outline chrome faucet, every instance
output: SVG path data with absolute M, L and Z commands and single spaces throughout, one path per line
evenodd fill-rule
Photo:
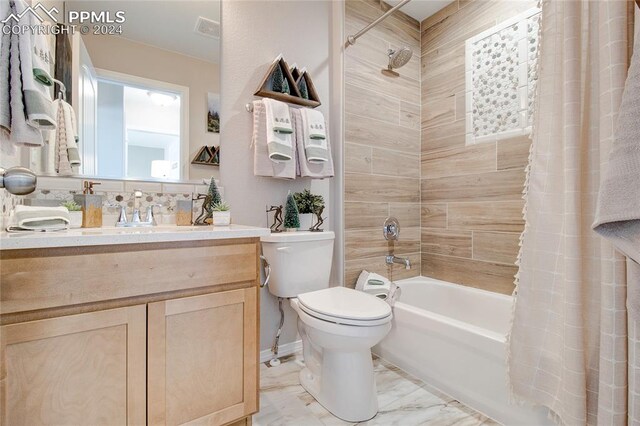
M 400 264 L 404 264 L 406 270 L 412 269 L 411 268 L 411 263 L 409 258 L 396 256 L 391 254 L 390 254 L 386 256 L 386 264 L 391 265 L 395 263 Z
M 142 221 L 140 213 L 140 200 L 142 197 L 142 190 L 134 190 L 133 194 L 134 196 L 134 204 L 132 214 L 132 220 L 128 222 L 125 206 L 120 206 L 120 211 L 118 220 L 115 226 L 118 227 L 144 227 L 157 226 L 153 209 L 155 207 L 162 207 L 162 204 L 153 204 L 147 207 L 145 221 Z

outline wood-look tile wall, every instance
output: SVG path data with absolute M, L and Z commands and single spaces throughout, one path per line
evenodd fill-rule
M 353 287 L 360 271 L 365 269 L 398 279 L 419 275 L 421 270 L 420 243 L 421 237 L 420 220 L 420 154 L 421 150 L 420 131 L 420 23 L 401 13 L 396 13 L 358 40 L 356 44 L 347 48 L 345 56 L 345 285 Z M 374 0 L 346 0 L 345 33 L 355 33 L 382 15 L 388 8 L 387 4 Z M 382 235 L 383 220 L 390 215 L 396 216 L 402 224 L 400 241 L 392 247 L 396 254 L 410 257 L 413 267 L 408 271 L 399 265 L 387 270 L 384 259 L 390 248 Z M 410 62 L 399 70 L 400 77 L 392 78 L 380 74 L 388 62 L 387 50 L 405 45 L 413 49 L 414 55 Z
M 421 221 L 421 248 L 422 274 L 449 281 L 508 294 L 512 292 L 519 237 L 523 227 L 522 210 L 522 189 L 530 142 L 527 137 L 465 146 L 465 40 L 515 15 L 535 6 L 535 1 L 508 1 L 457 0 L 421 23 Z

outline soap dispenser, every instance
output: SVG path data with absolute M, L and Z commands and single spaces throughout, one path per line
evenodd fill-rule
M 102 207 L 103 205 L 102 196 L 94 194 L 94 185 L 99 185 L 100 183 L 89 181 L 83 181 L 83 193 L 74 195 L 74 201 L 81 206 L 83 215 L 82 222 L 82 228 L 93 228 L 102 227 Z

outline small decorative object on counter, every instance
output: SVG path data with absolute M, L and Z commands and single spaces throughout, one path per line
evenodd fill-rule
M 302 192 L 298 192 L 293 194 L 300 216 L 300 229 L 307 230 L 311 230 L 313 223 L 313 216 L 319 209 L 324 207 L 324 200 L 322 196 L 313 194 L 307 189 Z
M 295 232 L 300 226 L 299 212 L 297 207 L 296 202 L 291 192 L 289 191 L 287 198 L 285 210 L 284 225 L 286 232 Z
M 193 200 L 176 200 L 176 226 L 188 226 L 192 224 L 192 218 Z
M 310 230 L 313 232 L 321 232 L 324 230 L 320 228 L 324 222 L 325 217 L 324 219 L 322 216 L 325 206 L 323 205 L 317 210 L 313 212 L 316 216 L 317 220 L 316 224 L 312 226 Z
M 220 203 L 212 205 L 212 217 L 214 226 L 229 226 L 231 218 L 230 206 L 224 202 L 220 202 Z
M 62 202 L 62 206 L 66 208 L 69 212 L 70 223 L 69 227 L 73 229 L 82 228 L 82 223 L 83 215 L 81 206 L 74 201 L 68 201 L 63 203 Z
M 283 205 L 276 206 L 272 205 L 266 209 L 266 213 L 275 212 L 273 224 L 269 227 L 272 233 L 279 233 L 283 230 L 279 228 L 283 225 Z M 267 216 L 267 222 L 269 222 L 268 215 Z
M 102 209 L 103 203 L 101 195 L 95 195 L 93 186 L 99 185 L 99 183 L 88 181 L 83 181 L 83 194 L 78 194 L 74 195 L 74 201 L 81 206 L 83 216 L 82 221 L 82 228 L 97 228 L 102 227 Z
M 209 188 L 207 194 L 197 194 L 196 200 L 204 200 L 203 203 L 200 215 L 196 219 L 194 222 L 195 225 L 211 225 L 213 222 L 212 214 L 213 210 L 213 205 L 222 204 L 222 199 L 214 179 L 213 176 L 210 181 Z

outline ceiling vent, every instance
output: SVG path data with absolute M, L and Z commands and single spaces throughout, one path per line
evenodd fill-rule
M 220 23 L 200 16 L 198 17 L 194 31 L 197 33 L 206 37 L 220 39 Z

